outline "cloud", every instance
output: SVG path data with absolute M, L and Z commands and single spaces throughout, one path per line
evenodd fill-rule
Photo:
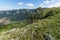
M 23 5 L 24 3 L 23 2 L 19 2 L 18 5 Z
M 49 7 L 47 8 L 56 7 L 60 7 L 60 0 L 56 1 L 58 0 L 46 0 L 38 6 L 43 7 Z
M 32 4 L 26 4 L 27 6 L 31 7 L 35 6 Z
M 7 10 L 11 8 L 9 7 L 5 7 L 7 6 L 1 7 L 0 5 L 0 10 Z

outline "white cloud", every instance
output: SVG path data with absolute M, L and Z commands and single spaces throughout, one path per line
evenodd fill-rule
M 11 8 L 9 7 L 5 7 L 7 6 L 3 7 L 0 7 L 0 10 L 7 10 Z
M 35 6 L 32 4 L 26 4 L 27 6 L 31 7 Z
M 56 4 L 51 4 L 50 7 L 60 7 L 60 3 L 54 3 Z
M 18 5 L 23 5 L 25 3 L 19 2 Z
M 60 7 L 60 0 L 56 1 L 58 0 L 46 0 L 38 6 L 43 7 L 50 7 L 48 8 L 55 7 Z
M 0 6 L 0 11 L 5 10 L 10 10 L 17 9 L 19 8 L 14 8 L 13 6 L 13 8 L 9 6 Z

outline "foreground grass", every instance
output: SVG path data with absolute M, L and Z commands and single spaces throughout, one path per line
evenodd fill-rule
M 0 36 L 2 32 L 13 29 L 14 28 L 20 28 L 25 26 L 29 24 L 25 21 L 17 21 L 19 22 L 14 22 L 7 25 L 2 24 L 2 26 L 0 23 Z
M 34 23 L 33 23 L 29 25 L 25 25 L 22 28 L 20 24 L 18 24 L 16 25 L 16 24 L 11 24 L 11 25 L 8 25 L 5 27 L 7 31 L 2 32 L 2 34 L 1 34 L 2 36 L 0 37 L 1 40 L 60 40 L 60 13 L 50 17 L 46 18 L 45 19 L 39 20 Z M 10 28 L 10 27 L 13 27 L 13 28 Z M 11 29 L 11 30 L 8 30 L 8 29 Z M 12 25 L 14 25 L 14 27 Z M 6 27 L 8 27 L 7 29 Z M 11 26 L 9 27 L 9 26 Z

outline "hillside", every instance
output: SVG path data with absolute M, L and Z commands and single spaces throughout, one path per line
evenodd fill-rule
M 5 17 L 12 21 L 17 21 L 22 20 L 26 20 L 26 16 L 34 12 L 36 10 L 34 9 L 15 9 L 17 10 L 12 10 L 0 11 L 0 18 L 4 18 Z
M 2 29 L 0 28 L 1 30 L 4 30 L 0 32 L 0 35 L 2 35 L 0 36 L 0 40 L 60 40 L 60 8 L 45 8 L 43 9 L 43 14 L 41 14 L 41 11 L 40 10 L 41 8 L 39 8 L 37 9 L 39 12 L 36 11 L 36 12 L 30 15 L 33 15 L 33 16 L 29 16 L 28 19 L 32 20 L 30 22 L 32 21 L 32 23 L 29 24 L 27 22 L 24 21 L 24 22 L 23 21 L 22 22 L 17 23 L 13 25 L 14 24 L 4 25 L 4 26 L 2 25 L 1 26 L 3 26 Z M 39 14 L 40 13 L 40 15 L 39 16 L 35 15 L 36 13 Z M 38 19 L 37 17 L 39 17 Z M 23 25 L 21 23 L 23 23 Z M 43 15 L 41 16 L 41 15 Z M 16 24 L 17 24 L 17 25 Z M 15 26 L 16 25 L 16 26 Z M 22 25 L 22 26 L 21 26 Z M 5 28 L 4 28 L 5 27 Z

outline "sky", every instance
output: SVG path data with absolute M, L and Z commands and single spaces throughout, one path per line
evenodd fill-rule
M 0 10 L 7 10 L 20 9 L 34 9 L 40 7 L 49 7 L 47 8 L 56 7 L 60 7 L 60 0 L 0 0 Z

